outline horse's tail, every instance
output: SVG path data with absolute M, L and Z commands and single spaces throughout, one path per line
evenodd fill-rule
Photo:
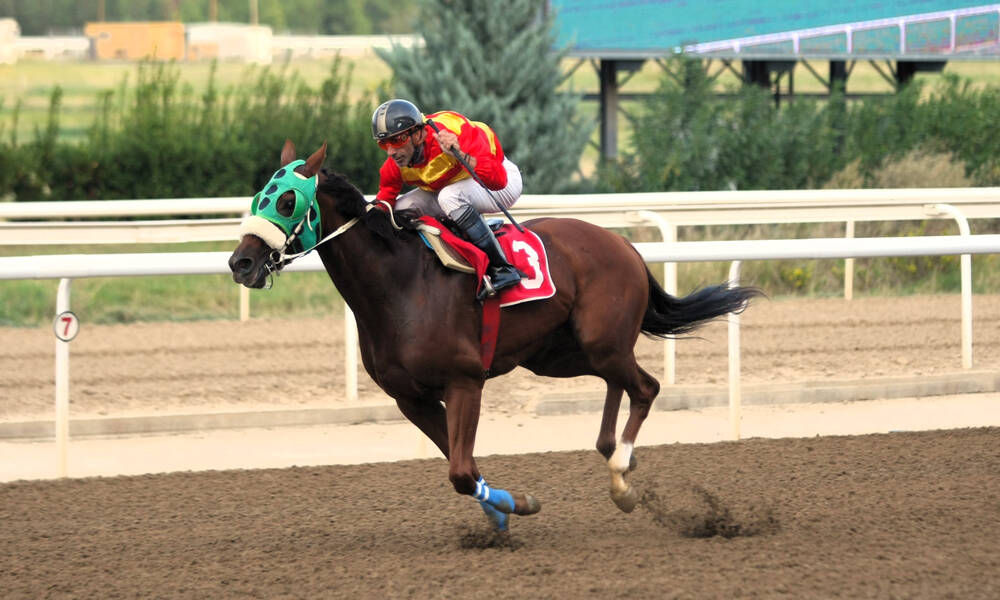
M 682 298 L 677 298 L 665 292 L 647 268 L 647 275 L 649 283 L 649 299 L 640 330 L 650 336 L 666 338 L 691 332 L 706 322 L 732 312 L 742 312 L 752 298 L 764 295 L 759 289 L 751 287 L 730 286 L 723 284 L 702 288 Z

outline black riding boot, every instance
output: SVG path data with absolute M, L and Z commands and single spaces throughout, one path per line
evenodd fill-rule
M 489 260 L 489 265 L 487 271 L 489 278 L 489 284 L 486 288 L 486 294 L 492 296 L 499 290 L 512 286 L 520 281 L 521 275 L 508 261 L 501 247 L 487 224 L 479 212 L 472 205 L 466 205 L 454 211 L 449 215 L 454 221 L 466 234 L 472 243 L 485 252 Z

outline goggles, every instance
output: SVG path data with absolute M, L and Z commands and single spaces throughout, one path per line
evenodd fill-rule
M 389 138 L 377 140 L 377 143 L 380 148 L 384 150 L 395 149 L 401 147 L 408 141 L 414 131 L 412 129 L 411 131 L 403 132 Z

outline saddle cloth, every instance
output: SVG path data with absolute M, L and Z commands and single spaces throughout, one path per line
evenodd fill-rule
M 545 248 L 538 236 L 526 228 L 523 234 L 512 225 L 506 224 L 495 231 L 495 235 L 509 261 L 526 276 L 519 283 L 499 292 L 500 307 L 504 307 L 530 301 L 548 298 L 554 295 L 555 287 L 550 275 Z M 488 258 L 479 248 L 456 235 L 434 218 L 422 215 L 420 231 L 426 244 L 437 253 L 445 265 L 464 272 L 475 273 L 478 283 L 477 294 L 483 286 L 483 278 L 488 265 Z M 439 247 L 438 241 L 442 242 L 453 254 Z M 466 264 L 456 263 L 455 254 Z

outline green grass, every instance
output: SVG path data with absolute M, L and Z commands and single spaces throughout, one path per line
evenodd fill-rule
M 141 321 L 185 321 L 207 319 L 236 319 L 239 314 L 239 288 L 228 275 L 194 275 L 102 278 L 82 278 L 73 281 L 71 289 L 71 307 L 84 323 L 123 323 Z M 271 290 L 251 290 L 250 295 L 251 315 L 255 317 L 300 317 L 343 314 L 343 301 L 325 273 L 289 273 L 276 277 Z M 0 281 L 0 326 L 37 326 L 49 323 L 55 314 L 57 280 Z M 236 244 L 227 242 L 180 244 L 67 246 L 0 246 L 0 256 L 24 256 L 28 255 L 232 251 Z
M 118 90 L 122 85 L 134 83 L 138 66 L 132 62 L 111 62 L 23 60 L 13 65 L 0 65 L 0 132 L 10 136 L 10 121 L 20 101 L 20 106 L 16 134 L 20 143 L 32 140 L 36 128 L 44 128 L 47 119 L 51 95 L 57 83 L 63 90 L 61 117 L 62 138 L 68 140 L 81 139 L 92 124 L 97 113 L 99 96 L 103 92 Z M 355 98 L 374 91 L 391 76 L 391 70 L 376 56 L 360 56 L 344 60 L 354 68 L 351 78 L 351 90 Z M 214 79 L 219 88 L 239 87 L 263 67 L 231 62 L 220 62 Z M 331 60 L 298 60 L 293 64 L 272 64 L 269 69 L 288 69 L 297 73 L 307 81 L 319 82 L 329 75 Z M 208 62 L 177 63 L 181 83 L 198 92 L 206 87 L 210 77 L 212 65 Z
M 107 324 L 146 321 L 188 321 L 212 319 L 237 319 L 239 314 L 239 288 L 228 275 L 199 275 L 191 276 L 92 278 L 74 280 L 71 289 L 71 308 L 84 323 Z M 344 304 L 328 277 L 322 273 L 294 273 L 277 277 L 273 290 L 251 290 L 250 311 L 253 318 L 296 318 L 342 314 Z M 54 314 L 58 280 L 31 280 L 27 281 L 0 281 L 0 326 L 33 327 L 50 323 Z

